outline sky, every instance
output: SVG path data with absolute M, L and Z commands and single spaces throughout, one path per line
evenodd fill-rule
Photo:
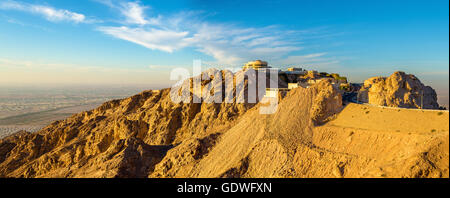
M 193 60 L 200 59 L 205 67 L 215 67 L 219 68 L 238 67 L 251 60 L 260 59 L 268 61 L 271 66 L 282 68 L 296 66 L 318 71 L 335 72 L 348 76 L 352 82 L 362 82 L 371 76 L 387 76 L 399 70 L 414 74 L 424 83 L 436 89 L 440 99 L 448 103 L 449 77 L 449 0 L 370 1 L 350 0 L 335 1 L 331 0 L 279 0 L 265 1 L 211 0 L 207 1 L 193 0 L 174 1 L 146 0 L 135 1 L 117 0 L 0 0 L 0 84 L 148 84 L 154 86 L 170 86 L 169 74 L 172 69 L 179 67 L 191 68 Z

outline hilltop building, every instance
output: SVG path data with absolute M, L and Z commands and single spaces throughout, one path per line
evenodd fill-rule
M 305 71 L 301 68 L 292 67 L 290 68 L 286 69 L 289 71 Z
M 279 84 L 278 87 L 267 87 L 266 90 L 265 97 L 270 97 L 270 98 L 282 96 L 286 95 L 286 93 L 293 89 L 300 87 L 309 88 L 310 86 L 325 80 L 331 80 L 332 85 L 344 91 L 353 92 L 352 86 L 347 82 L 347 77 L 342 77 L 336 73 L 329 74 L 325 72 L 309 71 L 299 67 L 291 67 L 284 70 L 279 69 L 270 67 L 266 61 L 258 60 L 247 62 L 243 67 L 243 70 L 252 69 L 258 71 L 267 72 L 273 70 L 277 70 L 279 77 L 286 84 Z
M 290 90 L 290 88 L 266 88 L 266 92 L 264 96 L 264 97 L 275 98 L 281 96 L 285 96 Z
M 252 68 L 252 69 L 257 70 L 272 68 L 268 66 L 268 62 L 259 60 L 255 60 L 257 61 L 253 61 L 249 62 L 243 66 L 243 68 L 244 70 Z

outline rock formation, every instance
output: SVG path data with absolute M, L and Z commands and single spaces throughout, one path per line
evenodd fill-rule
M 410 108 L 417 108 L 430 109 L 438 109 L 437 96 L 434 89 L 421 83 L 417 77 L 411 74 L 407 74 L 398 71 L 387 77 L 372 77 L 365 81 L 363 86 L 360 90 L 358 96 L 360 102 L 383 106 Z
M 327 79 L 326 83 L 319 83 L 315 89 L 321 90 L 315 98 L 311 108 L 311 118 L 314 122 L 315 125 L 320 125 L 333 118 L 333 116 L 342 110 L 342 96 L 340 92 L 336 88 L 331 85 L 332 81 L 331 79 Z
M 170 88 L 158 91 L 147 91 L 123 100 L 114 100 L 106 103 L 96 109 L 74 115 L 66 120 L 55 122 L 36 133 L 18 133 L 0 140 L 0 177 L 145 177 L 171 148 L 193 138 L 200 138 L 225 131 L 233 125 L 239 117 L 258 102 L 258 96 L 253 104 L 248 102 L 249 97 L 246 93 L 249 86 L 254 86 L 256 81 L 248 80 L 245 76 L 257 75 L 252 69 L 238 72 L 234 74 L 228 71 L 221 71 L 210 69 L 201 74 L 206 80 L 201 80 L 202 90 L 207 87 L 214 87 L 213 91 L 223 90 L 221 94 L 225 99 L 225 93 L 231 93 L 231 103 L 216 103 L 212 101 L 216 95 L 210 95 L 200 99 L 202 103 L 194 103 L 192 99 L 186 103 L 174 103 Z M 192 78 L 186 80 L 173 90 L 187 91 L 179 87 L 187 85 L 188 97 L 198 98 L 201 93 L 193 93 Z M 233 86 L 233 82 L 237 79 L 245 79 L 242 84 Z M 226 80 L 231 81 L 231 87 L 226 87 Z M 265 92 L 258 92 L 260 98 Z M 212 80 L 220 75 L 220 80 Z M 231 88 L 234 92 L 225 92 Z
M 260 114 L 260 109 L 267 105 L 263 101 L 259 103 L 248 103 L 249 97 L 243 90 L 231 95 L 231 103 L 209 103 L 210 99 L 214 99 L 215 93 L 203 99 L 193 90 L 191 78 L 170 89 L 144 92 L 126 99 L 110 101 L 93 110 L 77 114 L 63 121 L 57 121 L 36 133 L 20 132 L 0 140 L 0 177 L 202 177 L 448 177 L 448 130 L 416 134 L 401 133 L 388 131 L 374 131 L 328 125 L 329 120 L 339 114 L 343 107 L 341 93 L 328 81 L 322 81 L 308 88 L 300 87 L 292 90 L 280 101 L 274 114 Z M 235 81 L 245 75 L 253 75 L 251 69 L 234 74 L 227 71 L 209 70 L 201 74 L 210 78 L 201 80 L 202 88 L 215 87 L 208 92 L 216 93 L 220 90 L 232 89 L 236 91 L 236 86 L 226 87 L 226 81 Z M 173 102 L 173 98 L 182 100 L 184 96 L 200 99 L 202 103 L 184 102 Z M 245 80 L 243 84 L 244 91 L 248 89 L 255 81 Z M 438 117 L 449 119 L 447 113 Z M 237 102 L 241 96 L 244 102 Z M 171 92 L 178 93 L 172 98 Z M 233 78 L 224 78 L 229 74 Z

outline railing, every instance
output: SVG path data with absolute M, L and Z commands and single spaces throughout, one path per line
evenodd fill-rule
M 368 106 L 384 108 L 389 109 L 401 109 L 408 110 L 425 111 L 442 112 L 449 112 L 449 110 L 432 109 L 420 109 L 414 108 L 398 107 L 393 107 L 377 105 L 368 103 L 356 102 L 350 101 L 348 102 L 359 104 Z

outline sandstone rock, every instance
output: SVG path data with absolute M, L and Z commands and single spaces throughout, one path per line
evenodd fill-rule
M 376 105 L 393 107 L 414 108 L 433 109 L 438 109 L 437 96 L 435 90 L 428 86 L 423 85 L 418 78 L 411 74 L 407 74 L 398 71 L 387 77 L 376 77 L 370 78 L 364 82 L 364 86 L 360 90 L 358 94 L 359 101 L 362 102 Z
M 318 125 L 325 123 L 328 119 L 332 118 L 332 116 L 341 111 L 342 107 L 342 96 L 339 90 L 331 84 L 331 80 L 325 80 L 327 81 L 322 81 L 316 85 L 317 87 L 318 93 L 311 108 L 311 117 L 314 123 Z
M 210 100 L 215 94 L 210 95 L 206 94 L 201 103 L 194 103 L 191 99 L 188 103 L 172 101 L 170 88 L 158 91 L 146 91 L 126 99 L 107 102 L 96 109 L 74 115 L 66 120 L 55 122 L 36 133 L 18 133 L 12 136 L 0 140 L 0 177 L 146 177 L 152 172 L 155 165 L 161 161 L 167 150 L 175 145 L 216 134 L 227 130 L 245 112 L 256 105 L 256 103 L 247 103 L 248 95 L 231 93 L 231 102 L 225 103 L 215 103 Z M 236 86 L 231 83 L 231 87 L 225 87 L 225 80 L 233 82 L 235 78 L 247 74 L 242 72 L 234 74 L 228 71 L 222 71 L 211 69 L 201 74 L 212 78 L 201 81 L 202 88 L 214 87 L 213 91 L 225 93 L 225 89 L 236 91 Z M 241 89 L 246 90 L 256 82 L 245 80 Z M 200 97 L 199 93 L 193 93 L 190 85 L 188 84 L 188 96 L 195 97 Z M 206 147 L 207 143 L 201 143 L 199 149 L 200 154 L 206 152 L 201 146 Z M 185 80 L 183 84 L 191 82 L 193 78 Z M 243 98 L 243 102 L 237 102 L 239 97 Z M 213 80 L 222 76 L 220 81 Z
M 260 114 L 260 109 L 266 104 L 256 103 L 248 103 L 248 96 L 243 91 L 231 95 L 231 102 L 217 103 L 207 103 L 208 98 L 215 98 L 214 93 L 202 98 L 192 90 L 191 78 L 179 84 L 187 89 L 174 91 L 193 98 L 201 99 L 202 103 L 186 102 L 174 102 L 171 93 L 176 87 L 171 90 L 149 91 L 121 100 L 110 101 L 93 110 L 77 114 L 65 120 L 55 122 L 36 133 L 20 132 L 0 140 L 0 177 L 105 177 L 109 178 L 146 177 L 379 177 L 448 177 L 448 129 L 418 134 L 383 131 L 373 131 L 327 125 L 342 110 L 342 95 L 327 79 L 307 88 L 300 87 L 292 90 L 280 101 L 274 114 Z M 245 72 L 232 73 L 228 71 L 210 70 L 202 74 L 211 78 L 201 81 L 202 88 L 215 87 L 211 92 L 216 93 L 221 90 L 236 90 L 236 86 L 226 87 L 225 82 L 247 75 L 254 75 L 250 69 Z M 250 79 L 243 82 L 243 89 L 247 89 L 256 82 Z M 239 97 L 243 98 L 243 103 L 237 102 Z M 233 78 L 223 78 L 226 74 Z M 442 118 L 447 115 L 434 115 Z

